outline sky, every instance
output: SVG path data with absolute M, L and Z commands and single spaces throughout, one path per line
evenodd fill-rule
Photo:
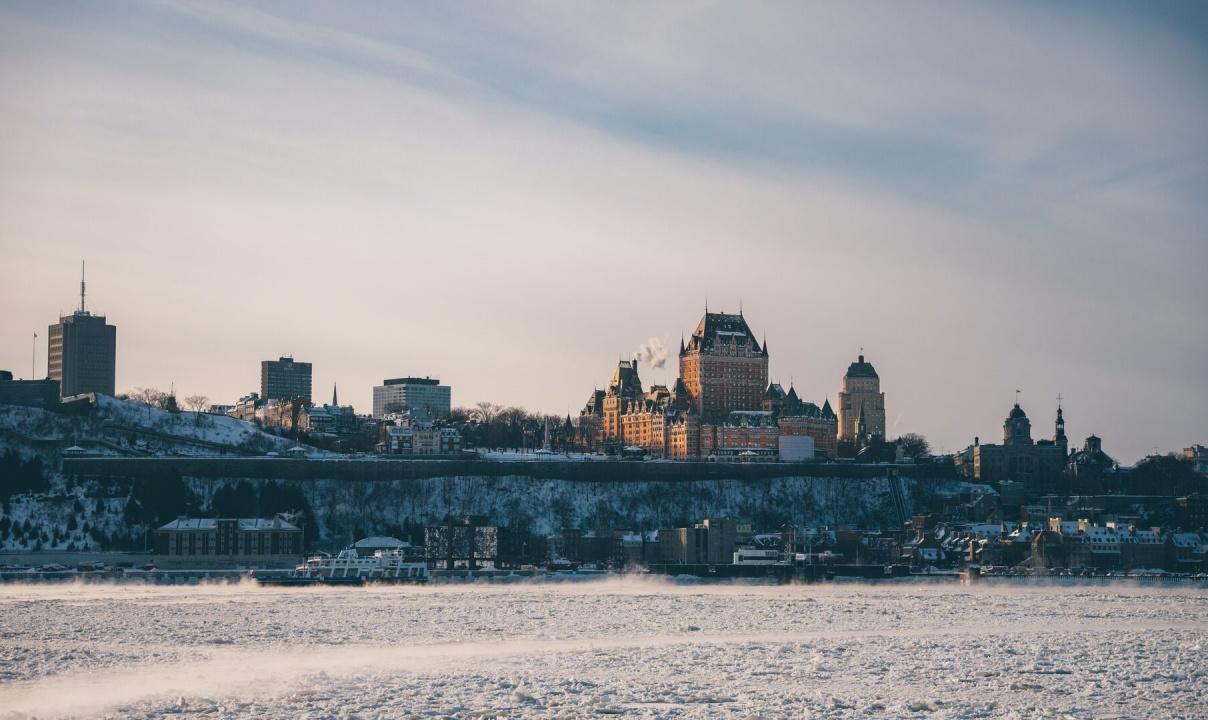
M 87 260 L 89 306 L 118 327 L 117 388 L 157 387 L 228 403 L 258 388 L 260 361 L 288 354 L 314 364 L 314 394 L 371 410 L 371 387 L 387 377 L 430 374 L 451 385 L 455 406 L 487 401 L 574 416 L 616 366 L 653 338 L 672 348 L 709 310 L 742 312 L 770 349 L 772 377 L 818 403 L 837 394 L 842 374 L 862 348 L 881 375 L 890 435 L 919 431 L 946 452 L 997 438 L 1018 390 L 1037 437 L 1050 436 L 1059 393 L 1074 444 L 1094 432 L 1122 463 L 1208 439 L 1208 8 L 1201 3 L 718 3 L 606 3 L 4 2 L 0 14 L 0 366 L 28 378 L 36 331 L 36 375 L 45 375 L 45 328 L 77 305 L 80 261 Z M 640 366 L 645 383 L 674 381 L 675 355 L 665 367 Z

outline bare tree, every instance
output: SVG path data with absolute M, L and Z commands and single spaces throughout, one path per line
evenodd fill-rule
M 203 395 L 192 395 L 184 398 L 185 405 L 192 411 L 198 413 L 205 412 L 210 403 L 210 397 Z
M 135 401 L 151 407 L 160 408 L 164 407 L 168 396 L 166 392 L 153 388 L 148 388 L 136 387 L 128 393 L 129 398 Z
M 923 435 L 915 433 L 908 433 L 899 437 L 897 443 L 902 449 L 904 455 L 913 458 L 923 458 L 930 456 L 930 446 L 928 441 Z
M 493 403 L 484 401 L 476 404 L 472 411 L 477 420 L 483 424 L 490 424 L 499 416 L 503 409 L 500 405 Z

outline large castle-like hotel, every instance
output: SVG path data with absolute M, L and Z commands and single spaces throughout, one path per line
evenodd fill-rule
M 636 359 L 620 361 L 606 389 L 594 391 L 580 416 L 580 430 L 586 443 L 615 452 L 644 454 L 667 458 L 728 457 L 744 458 L 775 457 L 791 461 L 836 456 L 841 446 L 858 449 L 885 437 L 885 407 L 877 373 L 861 354 L 843 380 L 837 415 L 827 399 L 822 406 L 801 399 L 791 385 L 787 391 L 778 383 L 769 383 L 769 359 L 767 342 L 756 338 L 743 314 L 710 313 L 707 309 L 690 338 L 679 348 L 679 376 L 671 388 L 659 384 L 643 390 Z

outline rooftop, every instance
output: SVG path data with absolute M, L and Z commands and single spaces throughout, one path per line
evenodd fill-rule
M 855 377 L 879 378 L 878 374 L 872 364 L 865 361 L 865 356 L 861 354 L 856 362 L 850 364 L 846 376 L 850 378 Z
M 297 526 L 278 517 L 276 518 L 230 518 L 226 519 L 206 518 L 178 518 L 162 526 L 158 530 L 167 531 L 205 530 L 217 529 L 218 522 L 236 522 L 239 530 L 243 531 L 262 530 L 299 530 Z

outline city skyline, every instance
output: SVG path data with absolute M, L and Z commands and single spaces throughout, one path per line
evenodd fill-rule
M 80 258 L 89 261 L 89 306 L 119 328 L 116 389 L 171 386 L 227 403 L 257 389 L 259 362 L 287 354 L 313 364 L 316 399 L 338 382 L 343 400 L 368 413 L 373 386 L 390 377 L 430 375 L 451 386 L 455 407 L 487 401 L 576 416 L 586 393 L 654 336 L 669 348 L 709 309 L 744 313 L 771 348 L 770 377 L 812 399 L 836 398 L 844 369 L 863 350 L 879 371 L 889 407 L 887 435 L 918 431 L 949 452 L 996 434 L 1017 390 L 1036 426 L 1048 426 L 1061 393 L 1073 445 L 1094 432 L 1122 463 L 1199 442 L 1208 423 L 1208 339 L 1204 333 L 1208 146 L 1201 129 L 1208 102 L 1204 12 L 1185 6 L 1097 6 L 1092 19 L 1072 8 L 921 5 L 912 9 L 672 6 L 566 12 L 505 7 L 472 15 L 455 7 L 367 8 L 346 15 L 320 5 L 132 4 L 119 13 L 100 3 L 0 7 L 1 142 L 0 199 L 0 368 L 27 375 L 32 332 L 38 333 L 38 375 L 46 371 L 46 328 L 74 308 Z M 642 366 L 646 383 L 672 381 L 675 370 Z

